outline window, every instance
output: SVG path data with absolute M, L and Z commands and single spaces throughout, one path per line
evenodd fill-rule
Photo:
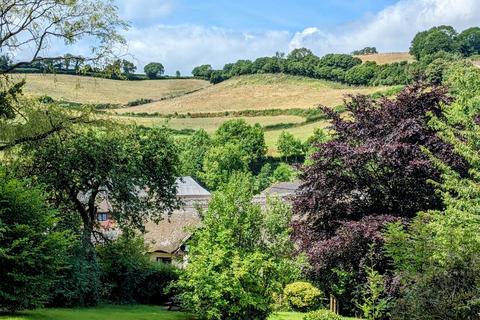
M 107 221 L 108 219 L 108 214 L 106 213 L 98 213 L 97 216 L 97 220 L 101 222 L 103 221 Z
M 171 264 L 172 262 L 172 258 L 168 257 L 157 257 L 156 260 L 159 263 Z

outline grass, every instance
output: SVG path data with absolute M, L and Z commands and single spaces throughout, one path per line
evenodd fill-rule
M 13 316 L 4 315 L 0 315 L 0 320 L 192 320 L 196 318 L 183 312 L 169 311 L 162 307 L 157 306 L 135 305 L 105 305 L 97 307 L 72 309 L 40 309 L 33 311 L 23 312 Z M 302 320 L 304 314 L 295 312 L 280 312 L 271 315 L 267 320 Z M 343 318 L 346 320 L 355 318 Z
M 168 97 L 177 96 L 200 89 L 204 88 L 210 85 L 207 81 L 195 79 L 144 80 L 140 81 L 114 80 L 99 78 L 69 75 L 37 74 L 13 74 L 12 77 L 16 79 L 26 79 L 26 83 L 24 91 L 27 95 L 36 96 L 48 95 L 57 100 L 62 100 L 83 103 L 89 103 L 96 104 L 100 103 L 127 104 L 128 102 L 140 99 L 146 99 L 159 100 Z
M 378 64 L 384 64 L 404 61 L 413 62 L 414 58 L 407 52 L 399 52 L 395 53 L 383 53 L 366 55 L 362 55 L 356 56 L 359 58 L 363 61 L 374 61 Z
M 201 118 L 173 118 L 169 119 L 157 117 L 139 117 L 117 116 L 107 116 L 111 119 L 124 123 L 141 125 L 149 127 L 154 126 L 160 126 L 164 125 L 170 128 L 178 130 L 189 129 L 197 130 L 201 128 L 212 134 L 220 125 L 226 121 L 234 119 L 243 119 L 248 123 L 252 125 L 258 123 L 263 127 L 283 123 L 300 123 L 304 121 L 304 118 L 297 116 L 283 115 L 281 116 L 267 116 L 245 117 L 223 117 Z
M 279 74 L 265 74 L 263 75 L 248 75 L 234 78 L 187 95 L 180 96 L 176 98 L 156 102 L 139 106 L 114 110 L 119 113 L 131 112 L 142 113 L 140 112 L 167 114 L 175 113 L 216 112 L 252 109 L 253 110 L 301 108 L 311 108 L 321 104 L 333 107 L 342 104 L 345 95 L 352 94 L 369 94 L 380 91 L 384 91 L 387 87 L 352 87 L 333 82 L 302 77 Z

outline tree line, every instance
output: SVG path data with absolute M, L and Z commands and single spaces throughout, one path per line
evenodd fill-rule
M 420 77 L 424 77 L 428 80 L 438 82 L 445 64 L 453 60 L 471 56 L 480 53 L 480 28 L 474 27 L 465 30 L 459 34 L 451 26 L 438 26 L 417 34 L 411 42 L 410 53 L 418 60 L 412 63 L 400 62 L 379 65 L 375 62 L 369 61 L 363 63 L 358 57 L 346 54 L 328 54 L 322 57 L 315 56 L 312 51 L 306 48 L 293 49 L 288 55 L 278 53 L 272 57 L 260 57 L 253 61 L 249 60 L 239 60 L 234 63 L 229 63 L 219 70 L 215 70 L 208 64 L 197 66 L 192 71 L 193 76 L 207 80 L 213 83 L 218 83 L 235 76 L 260 73 L 282 73 L 340 82 L 351 85 L 405 85 Z M 359 55 L 376 53 L 376 47 L 367 47 L 352 54 Z

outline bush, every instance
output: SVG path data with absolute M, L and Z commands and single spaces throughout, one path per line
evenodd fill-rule
M 122 235 L 119 239 L 111 243 L 100 246 L 97 248 L 101 271 L 101 278 L 103 289 L 103 299 L 109 302 L 122 303 L 143 303 L 160 304 L 166 301 L 168 297 L 165 290 L 170 284 L 170 282 L 177 279 L 177 275 L 173 267 L 160 265 L 149 260 L 149 257 L 145 253 L 144 240 L 140 237 L 134 237 L 126 235 Z
M 49 104 L 54 103 L 54 99 L 51 97 L 47 95 L 44 95 L 40 97 L 39 96 L 38 101 L 45 104 Z
M 323 295 L 321 291 L 317 288 L 308 282 L 295 282 L 287 285 L 284 289 L 284 298 L 286 302 L 290 306 L 292 310 L 297 311 L 305 312 L 319 307 L 321 299 Z
M 152 99 L 144 98 L 139 98 L 141 99 L 132 100 L 134 101 L 129 101 L 127 104 L 129 107 L 141 105 L 153 102 L 153 100 Z
M 307 314 L 303 317 L 303 320 L 342 320 L 342 317 L 329 310 L 316 310 L 318 311 L 314 311 Z

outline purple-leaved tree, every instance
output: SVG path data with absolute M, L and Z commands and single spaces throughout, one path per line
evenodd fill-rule
M 382 231 L 384 224 L 398 220 L 409 221 L 418 211 L 441 208 L 442 203 L 428 179 L 439 179 L 439 172 L 423 149 L 425 148 L 444 161 L 461 172 L 466 170 L 465 161 L 452 153 L 452 147 L 441 140 L 428 125 L 431 113 L 441 117 L 441 105 L 452 103 L 445 87 L 428 85 L 424 83 L 416 83 L 407 87 L 393 99 L 384 98 L 376 101 L 364 96 L 354 96 L 346 105 L 348 113 L 345 118 L 327 108 L 321 108 L 331 117 L 334 136 L 331 141 L 317 145 L 318 150 L 312 157 L 311 164 L 304 167 L 301 176 L 304 183 L 294 201 L 294 211 L 300 218 L 293 223 L 295 240 L 302 251 L 306 252 L 312 266 L 311 276 L 325 291 L 336 294 L 340 299 L 344 310 L 352 310 L 357 287 L 364 281 L 363 269 L 366 264 L 375 266 L 383 274 L 390 269 L 381 249 L 383 242 Z

